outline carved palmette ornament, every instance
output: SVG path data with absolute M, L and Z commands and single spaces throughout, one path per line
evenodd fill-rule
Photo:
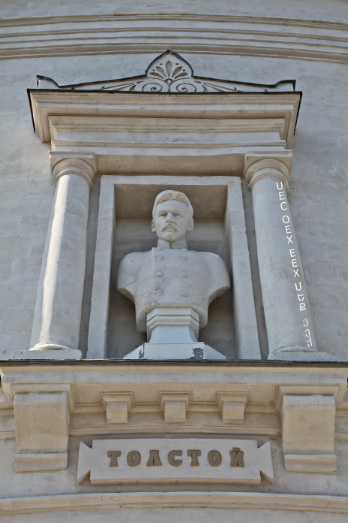
M 184 94 L 195 93 L 213 93 L 254 92 L 272 92 L 276 91 L 287 92 L 295 90 L 295 80 L 284 80 L 272 85 L 225 81 L 203 77 L 197 77 L 193 75 L 193 70 L 189 63 L 177 54 L 171 51 L 166 51 L 154 60 L 146 70 L 145 75 L 122 79 L 75 84 L 60 86 L 52 79 L 44 76 L 37 76 L 37 88 L 42 89 L 77 90 L 123 92 L 168 93 Z
M 203 84 L 193 78 L 193 71 L 190 65 L 178 55 L 169 52 L 162 55 L 150 64 L 146 72 L 146 78 L 137 83 L 133 90 L 148 92 L 204 92 Z

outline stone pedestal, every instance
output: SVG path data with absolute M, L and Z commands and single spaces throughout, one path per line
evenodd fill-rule
M 147 314 L 147 335 L 149 342 L 142 345 L 125 356 L 125 359 L 133 359 L 176 360 L 197 360 L 206 359 L 210 360 L 223 359 L 227 359 L 222 354 L 204 343 L 197 341 L 199 330 L 199 316 L 191 307 L 183 308 L 157 307 Z
M 89 192 L 94 174 L 94 155 L 88 155 L 84 158 L 66 158 L 58 157 L 52 152 L 52 174 L 57 184 L 56 191 L 43 259 L 37 295 L 31 340 L 29 351 L 16 351 L 13 355 L 13 359 L 81 359 L 82 353 L 78 350 L 82 301 L 84 285 L 86 257 L 86 244 L 89 198 Z
M 225 356 L 206 344 L 201 342 L 197 342 L 195 343 L 145 343 L 125 356 L 123 359 L 127 360 L 128 359 L 170 360 L 226 360 Z
M 199 329 L 199 315 L 191 308 L 154 308 L 147 316 L 147 336 L 150 343 L 191 343 L 197 341 Z

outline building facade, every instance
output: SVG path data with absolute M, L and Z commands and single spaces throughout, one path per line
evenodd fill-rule
M 348 513 L 348 378 L 347 151 L 347 4 L 338 0 L 223 2 L 161 2 L 157 3 L 89 2 L 2 3 L 0 59 L 2 64 L 1 246 L 0 415 L 0 511 L 3 521 L 128 521 L 209 521 L 213 516 L 223 521 L 345 521 Z

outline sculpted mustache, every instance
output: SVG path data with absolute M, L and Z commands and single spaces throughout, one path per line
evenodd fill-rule
M 169 229 L 179 230 L 177 226 L 173 224 L 168 224 L 164 226 L 162 230 L 167 230 L 165 229 L 171 228 Z

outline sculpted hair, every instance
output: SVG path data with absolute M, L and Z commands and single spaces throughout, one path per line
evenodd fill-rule
M 158 194 L 156 198 L 153 206 L 152 215 L 154 217 L 157 205 L 166 201 L 176 200 L 181 202 L 185 204 L 187 208 L 188 212 L 189 219 L 193 219 L 193 208 L 190 201 L 187 196 L 183 193 L 178 191 L 172 190 L 165 190 Z

